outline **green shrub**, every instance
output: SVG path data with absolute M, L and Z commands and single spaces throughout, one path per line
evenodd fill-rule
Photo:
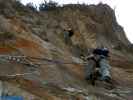
M 2 32 L 4 33 L 0 33 L 0 40 L 13 39 L 15 36 L 15 34 L 10 32 Z
M 33 11 L 37 11 L 37 6 L 30 2 L 31 3 L 27 3 L 26 6 L 28 8 Z
M 29 9 L 28 9 L 18 0 L 16 0 L 15 3 L 12 4 L 12 6 L 15 10 L 17 13 L 18 14 L 22 16 L 27 14 L 28 12 L 29 14 Z
M 39 10 L 42 11 L 52 10 L 59 6 L 57 2 L 51 0 L 47 2 L 48 1 L 44 0 L 44 2 L 39 5 Z

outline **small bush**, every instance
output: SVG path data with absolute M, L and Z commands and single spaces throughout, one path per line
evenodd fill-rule
M 13 39 L 15 37 L 14 33 L 7 32 L 3 33 L 5 32 L 1 33 L 0 34 L 0 40 Z
M 48 2 L 44 0 L 44 2 L 43 3 L 39 5 L 39 10 L 42 11 L 52 10 L 56 8 L 57 6 L 58 8 L 58 3 L 54 1 L 51 1 L 51 0 Z
M 13 3 L 14 8 L 21 11 L 24 7 L 24 5 L 18 0 L 16 0 L 15 3 Z
M 16 0 L 12 5 L 12 6 L 15 10 L 17 13 L 18 14 L 22 16 L 30 12 L 29 11 L 20 1 L 21 0 Z
M 26 7 L 32 10 L 33 11 L 37 11 L 37 7 L 32 3 L 27 3 Z

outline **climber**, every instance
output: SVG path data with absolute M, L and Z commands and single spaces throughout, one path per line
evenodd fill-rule
M 99 67 L 100 80 L 106 81 L 107 82 L 111 82 L 110 67 L 111 69 L 111 67 L 108 62 L 109 52 L 109 50 L 107 48 L 103 47 L 101 48 L 97 48 L 93 49 L 93 50 L 90 56 L 87 57 L 87 63 L 88 61 L 86 68 L 86 80 L 91 80 L 92 74 L 94 70 L 92 69 L 96 66 Z
M 66 44 L 70 44 L 71 46 L 72 43 L 71 38 L 74 34 L 73 30 L 70 28 L 66 29 L 64 29 L 64 39 Z

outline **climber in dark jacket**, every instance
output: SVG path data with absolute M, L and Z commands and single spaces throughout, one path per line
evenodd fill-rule
M 112 79 L 111 78 L 110 72 L 111 66 L 110 66 L 107 58 L 109 57 L 109 50 L 106 48 L 98 48 L 94 49 L 90 57 L 89 55 L 87 58 L 88 63 L 86 67 L 86 80 L 90 80 L 91 78 L 91 76 L 93 72 L 93 68 L 98 65 L 99 67 L 99 72 L 101 76 L 101 78 L 100 79 L 105 81 L 108 82 Z
M 71 46 L 72 43 L 71 38 L 74 34 L 73 30 L 70 28 L 66 29 L 64 31 L 64 36 L 65 44 L 70 44 Z

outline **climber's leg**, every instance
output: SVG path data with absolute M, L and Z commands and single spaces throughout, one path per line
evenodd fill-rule
M 105 58 L 104 58 L 99 61 L 100 69 L 100 74 L 102 75 L 101 79 L 107 81 L 111 79 L 111 75 L 110 72 L 111 66 L 109 64 L 108 60 Z
M 88 62 L 86 66 L 85 67 L 85 78 L 86 80 L 90 80 L 92 76 L 94 69 L 96 65 L 95 61 L 93 59 L 89 59 L 91 60 L 88 60 Z

